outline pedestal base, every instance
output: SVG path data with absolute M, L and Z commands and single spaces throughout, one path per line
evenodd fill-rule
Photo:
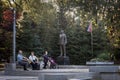
M 58 56 L 57 61 L 58 64 L 61 65 L 69 65 L 70 63 L 69 57 L 67 56 Z

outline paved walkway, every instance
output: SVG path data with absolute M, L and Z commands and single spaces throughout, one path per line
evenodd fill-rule
M 4 75 L 4 71 L 0 71 L 0 76 L 3 75 Z
M 0 71 L 0 80 L 38 80 L 38 76 L 35 76 L 39 74 L 37 73 L 46 73 L 47 74 L 46 77 L 47 75 L 49 79 L 50 76 L 51 80 L 59 80 L 57 79 L 56 79 L 57 77 L 61 78 L 61 80 L 62 80 L 61 75 L 62 77 L 64 74 L 64 77 L 62 78 L 66 78 L 66 76 L 70 76 L 73 75 L 74 77 L 74 74 L 78 73 L 82 75 L 83 77 L 83 75 L 88 76 L 92 73 L 89 73 L 89 69 L 44 69 L 36 71 L 36 70 L 23 71 L 22 69 L 15 71 L 11 72 L 10 70 L 9 74 L 10 73 L 9 77 L 8 75 L 4 75 L 4 71 Z M 48 79 L 47 79 L 45 80 L 50 80 Z M 15 75 L 18 74 L 20 75 Z M 56 78 L 54 79 L 55 76 Z M 12 74 L 14 75 L 11 75 Z M 66 79 L 63 79 L 64 80 Z
M 4 71 L 0 71 L 0 80 L 38 80 L 38 77 L 28 76 L 10 76 L 4 75 Z
M 0 80 L 38 80 L 38 77 L 33 77 L 21 76 L 0 76 Z

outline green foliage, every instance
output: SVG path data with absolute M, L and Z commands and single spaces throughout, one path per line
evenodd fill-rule
M 17 32 L 17 49 L 21 49 L 26 52 L 27 52 L 27 56 L 28 54 L 29 56 L 31 51 L 36 51 L 34 52 L 40 56 L 42 54 L 38 54 L 41 52 L 38 52 L 42 50 L 43 49 L 39 46 L 41 46 L 40 37 L 37 33 L 35 29 L 33 28 L 36 26 L 32 24 L 34 23 L 29 16 L 25 13 L 24 15 L 24 19 L 20 21 L 20 25 L 18 26 L 19 28 L 17 30 L 18 34 Z
M 0 29 L 0 60 L 3 59 L 9 62 L 9 59 L 12 54 L 12 35 L 11 37 L 12 33 L 10 32 L 8 32 L 3 29 Z M 9 35 L 9 36 L 8 37 L 8 35 Z
M 3 12 L 3 4 L 1 0 L 0 2 L 0 12 L 2 13 Z M 0 24 L 1 26 L 2 18 L 2 14 L 1 15 L 0 13 Z
M 90 59 L 91 55 L 90 46 L 88 45 L 89 43 L 89 39 L 85 36 L 87 36 L 86 31 L 82 30 L 84 29 L 76 28 L 69 28 L 69 30 L 68 28 L 66 32 L 67 32 L 68 43 L 67 46 L 67 53 L 69 54 L 66 54 L 70 56 L 71 64 L 84 64 L 85 62 L 86 61 Z
M 104 62 L 106 60 L 99 58 L 94 58 L 89 61 L 93 62 Z
M 57 45 L 54 44 L 59 44 L 56 41 L 57 37 L 56 39 L 56 34 L 58 33 L 57 31 L 56 20 L 55 22 L 56 18 L 54 10 L 55 12 L 55 10 L 50 4 L 40 3 L 40 0 L 39 2 L 35 2 L 34 0 L 33 1 L 31 0 L 28 7 L 31 5 L 33 6 L 29 9 L 32 11 L 34 11 L 34 13 L 32 12 L 28 12 L 23 14 L 24 19 L 22 20 L 20 20 L 19 24 L 21 24 L 17 27 L 19 27 L 17 33 L 18 31 L 17 45 L 18 43 L 17 49 L 23 49 L 25 52 L 30 53 L 30 51 L 35 51 L 35 54 L 40 57 L 44 52 L 46 50 L 48 50 L 49 53 L 53 55 L 55 55 L 52 53 L 56 53 L 53 51 L 58 50 L 53 48 Z M 34 9 L 36 8 L 40 8 L 40 10 Z M 41 4 L 39 5 L 35 6 L 37 5 L 35 4 Z M 33 23 L 35 24 L 32 24 Z M 25 42 L 27 43 L 24 43 Z
M 101 62 L 107 61 L 111 61 L 111 58 L 110 53 L 103 53 L 99 54 L 96 58 L 91 59 L 90 61 L 94 62 L 99 61 L 103 61 Z
M 99 60 L 108 60 L 112 59 L 117 60 L 120 58 L 118 56 L 120 52 L 119 50 L 120 48 L 119 42 L 120 44 L 120 38 L 119 32 L 120 34 L 119 13 L 120 15 L 119 7 L 120 1 L 118 0 L 115 1 L 113 0 L 104 1 L 102 0 L 58 0 L 52 3 L 53 2 L 47 2 L 49 3 L 39 1 L 39 0 L 33 1 L 35 0 L 17 0 L 16 2 L 19 7 L 16 7 L 17 9 L 27 13 L 27 14 L 22 15 L 22 18 L 18 21 L 17 22 L 17 50 L 22 49 L 28 57 L 31 51 L 35 51 L 35 54 L 40 57 L 43 54 L 44 50 L 48 50 L 49 54 L 56 59 L 60 54 L 59 43 L 58 45 L 59 37 L 59 33 L 61 29 L 64 29 L 67 36 L 68 42 L 66 46 L 67 48 L 67 54 L 70 58 L 71 65 L 72 64 L 85 64 L 87 60 L 88 61 L 92 59 Z M 86 31 L 89 24 L 89 21 L 92 21 L 93 35 L 93 54 L 91 51 L 91 35 L 90 33 Z M 2 43 L 2 46 L 5 45 L 3 48 L 5 49 L 6 46 L 10 47 L 10 43 L 6 44 L 6 45 Z M 2 10 L 1 6 L 0 8 L 0 12 Z M 10 42 L 10 39 L 7 40 Z M 1 16 L 0 19 L 1 21 Z
M 110 61 L 110 53 L 102 53 L 96 57 L 98 57 L 98 58 L 104 61 Z

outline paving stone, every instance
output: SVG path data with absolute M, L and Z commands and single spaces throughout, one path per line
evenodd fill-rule
M 38 80 L 38 77 L 32 77 L 28 76 L 30 77 L 20 76 L 0 76 L 0 80 Z

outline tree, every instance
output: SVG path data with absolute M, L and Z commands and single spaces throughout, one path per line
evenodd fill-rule
M 119 46 L 120 42 L 120 34 L 119 36 L 120 32 L 120 23 L 119 25 L 120 19 L 119 21 L 120 13 L 120 7 L 119 9 L 120 1 L 118 0 L 114 1 L 110 1 L 107 3 L 111 4 L 107 6 L 108 10 L 107 8 L 108 13 L 107 18 L 107 25 L 106 23 L 107 29 L 107 31 L 108 35 L 107 33 L 110 43 L 110 48 L 112 55 L 111 53 L 112 58 L 116 61 L 117 59 L 119 63 L 119 58 L 118 58 L 120 54 L 119 55 L 120 51 L 119 52 L 120 48 L 120 44 Z
M 38 34 L 39 34 L 41 45 L 44 48 L 42 49 L 47 49 L 53 52 L 58 54 L 52 54 L 57 57 L 57 56 L 59 53 L 59 45 L 57 44 L 59 31 L 61 28 L 65 30 L 68 36 L 69 42 L 67 49 L 68 48 L 69 55 L 72 58 L 76 58 L 71 56 L 78 55 L 76 59 L 78 59 L 82 56 L 81 62 L 85 63 L 86 60 L 89 60 L 96 57 L 100 54 L 106 52 L 110 53 L 109 52 L 108 48 L 109 44 L 107 36 L 104 36 L 107 34 L 105 28 L 106 24 L 108 24 L 109 23 L 105 20 L 108 19 L 106 15 L 108 14 L 108 7 L 109 9 L 108 3 L 110 2 L 104 1 L 98 1 L 90 0 L 92 1 L 84 0 L 74 0 L 76 1 L 68 0 L 64 0 L 66 1 L 60 0 L 53 3 L 41 3 L 40 1 L 36 1 L 36 2 L 31 0 L 29 4 L 28 2 L 28 7 L 23 6 L 25 10 L 28 10 L 29 15 L 30 15 L 37 25 L 37 28 L 35 29 L 39 29 L 37 33 Z M 90 19 L 93 23 L 93 40 L 94 44 L 93 45 L 94 50 L 94 54 L 91 53 L 90 44 L 90 34 L 86 32 L 86 26 L 88 25 L 89 21 Z M 74 64 L 78 64 L 80 63 L 76 63 L 74 59 L 71 60 L 73 60 L 72 63 Z M 56 5 L 58 6 L 56 7 L 54 7 L 53 4 Z M 30 8 L 31 4 L 33 6 Z M 88 51 L 84 50 L 87 49 Z M 95 55 L 92 57 L 90 56 Z M 58 8 L 58 9 L 55 8 L 59 7 Z M 72 40 L 73 38 L 74 40 L 74 41 Z M 78 41 L 79 43 L 79 44 L 77 43 Z M 82 45 L 81 46 L 81 47 L 78 46 Z M 41 5 L 36 5 L 39 4 Z M 39 11 L 38 9 L 39 6 Z M 72 46 L 72 51 L 71 49 Z M 71 54 L 74 53 L 76 54 Z M 29 11 L 28 9 L 29 7 Z M 72 31 L 72 35 L 71 33 Z M 49 34 L 50 33 L 52 34 Z M 70 36 L 72 37 L 69 37 Z
M 0 45 L 1 43 L 0 48 L 0 53 L 1 61 L 3 59 L 9 62 L 10 60 L 10 56 L 12 56 L 12 33 L 13 29 L 12 31 L 13 27 L 13 10 L 10 9 L 9 4 L 6 0 L 2 1 L 4 0 L 1 0 L 0 3 L 0 12 L 1 10 L 0 19 Z M 20 16 L 20 14 L 19 16 L 17 11 L 17 15 L 16 18 L 17 20 Z
M 59 33 L 60 29 L 64 29 L 68 39 L 67 50 L 67 55 L 71 57 L 70 58 L 72 64 L 85 64 L 85 62 L 90 60 L 93 58 L 99 57 L 100 58 L 109 54 L 110 58 L 116 60 L 120 59 L 119 58 L 119 45 L 120 41 L 119 36 L 120 29 L 119 28 L 119 16 L 120 11 L 119 7 L 120 1 L 118 0 L 113 1 L 113 0 L 85 0 L 54 0 L 46 2 L 42 0 L 42 2 L 38 0 L 37 1 L 31 0 L 18 0 L 15 2 L 18 13 L 19 11 L 23 13 L 22 17 L 17 21 L 17 49 L 23 49 L 27 54 L 31 51 L 35 51 L 39 56 L 42 55 L 43 51 L 47 49 L 51 54 L 56 59 L 60 52 L 58 43 Z M 89 26 L 89 21 L 92 21 L 93 35 L 93 47 L 94 53 L 91 52 L 91 38 L 90 33 L 86 32 L 88 24 Z M 1 10 L 3 11 L 3 9 L 0 9 Z M 27 13 L 26 15 L 24 14 Z

